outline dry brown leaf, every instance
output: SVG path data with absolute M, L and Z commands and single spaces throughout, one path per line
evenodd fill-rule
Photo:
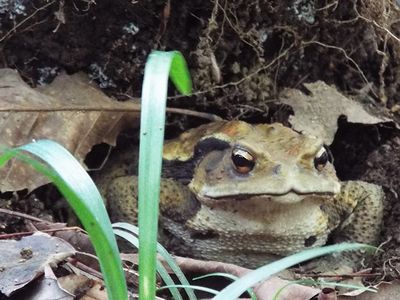
M 72 274 L 65 276 L 58 279 L 59 285 L 64 289 L 75 296 L 76 299 L 79 294 L 79 299 L 105 300 L 108 299 L 107 295 L 107 291 L 104 287 L 104 283 L 100 282 L 100 280 L 96 280 L 90 279 L 82 275 Z
M 340 115 L 346 116 L 349 122 L 368 124 L 375 124 L 383 122 L 391 122 L 389 118 L 375 116 L 365 110 L 361 104 L 353 100 L 348 99 L 334 88 L 321 81 L 303 85 L 311 92 L 309 96 L 297 89 L 285 89 L 280 96 L 280 101 L 292 107 L 296 115 L 290 117 L 290 122 L 294 129 L 302 132 L 322 138 L 326 144 L 331 144 L 337 129 L 337 122 Z
M 51 139 L 61 144 L 66 148 L 82 163 L 85 156 L 95 144 L 103 142 L 114 145 L 117 135 L 123 128 L 138 126 L 140 106 L 136 103 L 118 102 L 109 98 L 90 84 L 86 76 L 79 74 L 71 76 L 63 74 L 57 77 L 51 85 L 33 90 L 23 81 L 15 70 L 7 69 L 0 69 L 0 146 L 13 147 L 41 139 Z M 11 162 L 0 170 L 0 191 L 12 191 L 26 189 L 31 190 L 48 182 L 46 178 L 39 176 L 29 167 L 19 162 Z
M 296 284 L 290 284 L 290 281 L 282 279 L 276 276 L 272 276 L 254 287 L 254 291 L 257 296 L 257 299 L 262 300 L 269 300 L 273 299 L 275 295 L 281 288 L 285 287 L 279 295 L 278 299 L 283 300 L 307 300 L 320 293 L 319 289 L 307 286 Z M 241 277 L 252 271 L 252 270 L 232 264 L 213 261 L 202 261 L 200 260 L 182 257 L 175 257 L 175 259 L 180 268 L 185 272 L 210 274 L 219 272 L 232 274 L 238 277 Z M 280 275 L 290 277 L 291 275 L 289 271 L 282 271 Z
M 1 268 L 0 277 L 0 289 L 2 293 L 8 296 L 15 291 L 22 288 L 27 284 L 42 274 L 46 265 L 56 265 L 61 261 L 75 253 L 75 249 L 68 243 L 58 238 L 49 236 L 48 234 L 38 232 L 31 236 L 25 237 L 18 241 L 14 240 L 0 240 L 0 264 Z
M 335 290 L 336 289 L 328 288 L 324 288 L 320 293 L 318 296 L 318 300 L 336 300 L 337 298 L 337 294 Z
M 282 287 L 283 289 L 278 298 L 281 300 L 307 300 L 320 293 L 321 293 L 321 290 L 316 288 L 292 283 L 290 281 L 282 279 L 276 276 L 273 276 L 258 284 L 253 288 L 258 300 L 272 300 L 276 294 Z M 219 272 L 231 274 L 238 277 L 241 277 L 252 271 L 252 270 L 232 264 L 214 261 L 205 261 L 189 258 L 174 256 L 175 260 L 179 267 L 184 273 L 205 274 L 219 273 Z M 121 258 L 132 263 L 137 263 L 137 254 L 122 254 Z M 290 271 L 284 271 L 279 274 L 286 277 L 292 277 Z M 162 261 L 167 269 L 170 269 L 163 259 L 159 257 L 160 261 Z
M 40 139 L 51 139 L 58 142 L 70 151 L 82 164 L 86 155 L 95 144 L 104 143 L 115 145 L 117 136 L 122 129 L 135 128 L 139 126 L 140 107 L 139 100 L 124 102 L 119 102 L 111 99 L 96 87 L 92 85 L 86 74 L 80 73 L 72 75 L 61 74 L 49 85 L 33 89 L 26 84 L 15 70 L 9 69 L 0 69 L 0 145 L 8 147 L 19 146 Z M 0 192 L 26 189 L 30 190 L 49 182 L 44 176 L 39 176 L 29 167 L 22 163 L 12 161 L 0 170 Z M 221 120 L 218 116 L 210 114 L 176 108 L 167 108 L 168 112 L 190 115 L 211 120 Z
M 11 298 L 15 299 L 19 299 L 26 300 L 24 299 L 37 300 L 46 299 L 69 300 L 74 300 L 74 295 L 70 293 L 61 287 L 60 286 L 54 273 L 49 265 L 45 265 L 44 270 L 45 276 L 36 280 L 28 287 L 23 289 L 19 294 Z
M 382 282 L 373 287 L 378 289 L 377 293 L 373 292 L 368 292 L 366 291 L 361 294 L 358 294 L 354 296 L 349 295 L 347 296 L 339 296 L 338 299 L 343 300 L 385 300 L 398 299 L 400 294 L 400 282 L 399 280 L 395 280 L 391 282 Z

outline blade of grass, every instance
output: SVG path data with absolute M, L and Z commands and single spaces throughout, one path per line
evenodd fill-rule
M 363 286 L 361 286 L 350 284 L 344 284 L 344 283 L 320 281 L 311 279 L 299 279 L 301 280 L 297 280 L 289 282 L 276 291 L 276 292 L 273 297 L 272 300 L 278 300 L 281 293 L 289 286 L 294 284 L 298 284 L 310 286 L 317 285 L 323 285 L 335 287 L 339 287 L 350 288 L 355 290 L 374 292 L 376 293 L 377 291 L 376 289 Z
M 186 277 L 178 265 L 175 260 L 163 246 L 159 243 L 157 243 L 157 251 L 163 258 L 170 268 L 175 274 L 182 285 L 189 286 L 190 284 Z M 136 236 L 139 236 L 139 229 L 137 226 L 127 223 L 120 222 L 112 224 L 115 233 L 115 229 L 121 229 L 127 231 Z M 188 296 L 188 300 L 196 300 L 197 298 L 194 293 L 192 289 L 186 288 L 185 287 L 185 291 Z M 139 247 L 135 245 L 137 248 Z
M 233 281 L 238 280 L 239 278 L 239 277 L 232 274 L 226 273 L 217 272 L 215 273 L 208 274 L 193 278 L 193 280 L 198 280 L 210 277 L 217 276 L 224 277 L 232 280 Z M 252 288 L 250 288 L 246 290 L 252 300 L 257 300 L 256 294 L 255 293 Z
M 235 299 L 239 297 L 248 288 L 276 273 L 307 260 L 335 252 L 339 252 L 349 250 L 354 250 L 362 248 L 366 248 L 375 249 L 375 247 L 357 243 L 343 243 L 319 248 L 315 248 L 307 250 L 301 252 L 284 258 L 259 268 L 245 275 L 222 290 L 217 296 L 213 298 L 214 300 Z
M 218 291 L 216 290 L 205 287 L 200 286 L 188 285 L 172 285 L 175 287 L 185 288 L 189 288 L 193 290 L 197 290 L 207 292 L 214 295 L 218 294 Z M 172 286 L 164 286 L 157 289 L 159 292 L 159 290 L 163 290 L 168 288 L 168 289 Z
M 139 181 L 138 185 L 139 203 L 139 211 L 138 215 L 140 232 L 139 243 L 139 298 L 143 300 L 153 300 L 155 296 L 155 287 L 156 279 L 155 275 L 156 265 L 156 252 L 158 221 L 158 203 L 160 188 L 160 182 L 165 119 L 166 101 L 167 96 L 168 78 L 172 66 L 172 80 L 182 92 L 189 93 L 191 89 L 189 73 L 183 58 L 181 54 L 177 51 L 167 52 L 155 51 L 150 54 L 146 64 L 142 92 L 141 120 L 140 133 L 139 162 Z
M 183 56 L 180 52 L 176 51 L 175 51 L 172 60 L 173 58 L 170 70 L 170 76 L 171 80 L 180 93 L 184 95 L 189 95 L 192 91 L 192 84 L 190 74 L 185 60 Z
M 74 210 L 87 231 L 92 242 L 99 260 L 107 289 L 108 297 L 113 300 L 128 299 L 125 279 L 119 254 L 115 239 L 107 213 L 101 196 L 90 177 L 76 159 L 64 148 L 55 142 L 48 140 L 42 140 L 13 149 L 7 150 L 0 158 L 0 168 L 11 158 L 15 157 L 29 164 L 37 171 L 51 179 L 58 188 Z M 26 151 L 46 162 L 50 168 L 39 161 L 21 152 Z
M 164 266 L 161 262 L 157 260 L 156 263 L 156 267 L 157 271 L 166 285 L 170 286 L 170 292 L 174 300 L 182 300 L 182 298 L 178 289 L 178 288 L 174 286 L 175 283 Z M 120 229 L 114 228 L 113 230 L 115 235 L 116 235 L 124 239 L 130 243 L 135 247 L 138 249 L 139 247 L 139 240 L 136 236 L 129 232 Z

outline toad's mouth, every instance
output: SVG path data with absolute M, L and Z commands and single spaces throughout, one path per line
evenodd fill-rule
M 228 195 L 223 195 L 215 197 L 204 196 L 197 196 L 198 200 L 206 204 L 209 203 L 223 202 L 242 201 L 252 200 L 269 201 L 273 201 L 279 203 L 296 203 L 301 201 L 305 199 L 319 198 L 321 199 L 326 198 L 332 198 L 335 194 L 331 192 L 318 192 L 300 193 L 293 190 L 286 193 L 280 193 L 272 194 L 274 193 L 250 194 Z

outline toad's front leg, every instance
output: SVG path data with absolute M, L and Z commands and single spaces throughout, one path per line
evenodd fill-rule
M 384 192 L 380 186 L 360 181 L 348 181 L 342 183 L 341 191 L 335 198 L 335 210 L 344 217 L 342 223 L 332 234 L 332 243 L 353 242 L 357 242 L 370 245 L 375 245 L 377 244 L 382 225 Z M 331 255 L 320 259 L 315 260 L 305 265 L 306 270 L 325 273 L 342 273 L 351 268 L 353 270 L 360 266 L 361 262 L 370 257 L 365 251 L 349 251 Z
M 344 242 L 356 242 L 374 245 L 378 242 L 379 235 L 381 230 L 383 214 L 383 207 L 384 193 L 381 187 L 377 185 L 361 181 L 350 181 L 342 183 L 341 193 L 337 197 L 338 203 L 341 203 L 344 209 L 347 207 L 354 206 L 354 208 L 338 229 L 333 235 L 333 240 L 335 243 Z
M 138 218 L 138 177 L 131 175 L 129 176 L 123 176 L 115 178 L 110 182 L 107 188 L 103 193 L 107 203 L 107 207 L 109 211 L 110 217 L 113 222 L 118 222 L 125 221 L 133 224 L 137 224 Z M 164 178 L 161 180 L 160 191 L 160 214 L 174 221 L 182 222 L 191 217 L 198 208 L 198 202 L 194 201 L 188 188 L 184 185 L 172 179 Z

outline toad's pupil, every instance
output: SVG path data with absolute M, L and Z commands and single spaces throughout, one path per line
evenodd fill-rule
M 314 160 L 314 164 L 316 168 L 325 166 L 326 164 L 329 160 L 329 156 L 327 152 L 324 148 L 322 148 L 317 155 Z
M 251 161 L 250 161 L 241 155 L 237 154 L 232 156 L 232 159 L 234 163 L 237 167 L 244 167 L 252 165 L 250 164 L 255 164 Z
M 253 170 L 255 163 L 254 157 L 248 152 L 242 149 L 235 149 L 232 153 L 231 159 L 236 169 L 236 171 L 242 174 L 246 174 Z

